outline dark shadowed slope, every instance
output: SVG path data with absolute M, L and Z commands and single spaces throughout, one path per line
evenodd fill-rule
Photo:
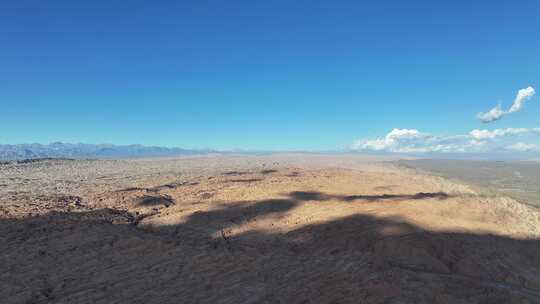
M 4 166 L 0 180 L 0 278 L 0 303 L 540 303 L 540 217 L 537 210 L 504 197 L 475 192 L 465 185 L 389 167 L 364 166 L 365 170 L 280 165 L 285 159 L 274 160 L 266 157 L 198 158 L 116 161 L 56 161 Z M 323 158 L 341 163 L 349 159 Z
M 540 264 L 540 240 L 519 240 L 493 235 L 450 232 L 429 232 L 399 218 L 385 219 L 359 214 L 318 224 L 307 225 L 284 234 L 254 231 L 232 236 L 227 235 L 227 227 L 236 223 L 277 216 L 293 209 L 299 202 L 292 193 L 290 199 L 261 201 L 249 206 L 234 204 L 213 211 L 196 213 L 182 224 L 144 229 L 138 228 L 129 214 L 110 209 L 104 209 L 77 213 L 57 212 L 21 219 L 0 219 L 0 265 L 2 269 L 0 297 L 4 303 L 360 303 L 540 303 L 540 279 L 537 271 Z

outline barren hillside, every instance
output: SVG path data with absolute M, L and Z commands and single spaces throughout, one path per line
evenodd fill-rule
M 476 192 L 473 188 L 436 177 L 420 175 L 360 156 L 273 155 L 269 156 L 210 156 L 189 158 L 103 161 L 49 161 L 0 165 L 0 298 L 2 303 L 540 303 L 540 211 L 502 196 Z

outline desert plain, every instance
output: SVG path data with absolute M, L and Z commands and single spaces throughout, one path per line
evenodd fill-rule
M 267 155 L 212 155 L 184 157 L 111 160 L 83 160 L 57 159 L 0 163 L 0 303 L 540 303 L 540 212 L 538 208 L 485 188 L 432 175 L 398 165 L 394 159 L 362 155 L 271 154 Z

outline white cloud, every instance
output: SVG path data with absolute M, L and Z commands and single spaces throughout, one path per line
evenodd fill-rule
M 472 137 L 477 140 L 481 140 L 492 139 L 499 137 L 508 136 L 513 136 L 528 133 L 529 131 L 528 129 L 524 128 L 508 128 L 506 129 L 496 129 L 492 131 L 486 130 L 480 130 L 476 129 L 471 131 L 469 134 Z
M 502 110 L 500 103 L 495 107 L 487 112 L 483 113 L 478 113 L 476 117 L 483 123 L 487 123 L 495 121 L 501 119 L 502 117 L 511 113 L 517 112 L 521 110 L 525 101 L 529 100 L 536 93 L 533 87 L 529 86 L 529 87 L 519 90 L 510 109 L 507 111 Z
M 369 151 L 380 151 L 400 153 L 426 153 L 430 152 L 449 153 L 483 152 L 513 150 L 521 151 L 520 148 L 525 149 L 524 143 L 512 145 L 512 142 L 516 136 L 525 135 L 533 131 L 540 133 L 540 128 L 531 129 L 521 128 L 505 128 L 507 129 L 483 130 L 472 130 L 469 134 L 446 136 L 437 136 L 414 129 L 393 129 L 383 137 L 372 139 L 367 139 L 357 140 L 350 148 L 354 150 Z
M 413 129 L 394 129 L 383 138 L 380 138 L 372 140 L 362 141 L 357 142 L 356 146 L 359 148 L 379 151 L 384 150 L 391 149 L 403 144 L 405 142 L 409 141 L 413 141 L 420 138 L 427 136 L 422 134 L 417 130 Z
M 358 140 L 352 145 L 352 149 L 357 150 L 385 151 L 389 152 L 406 153 L 444 152 L 463 151 L 469 146 L 480 146 L 478 141 L 472 142 L 468 136 L 464 135 L 441 137 L 421 132 L 415 129 L 393 129 L 385 137 L 367 140 Z
M 521 110 L 524 102 L 530 99 L 535 93 L 535 91 L 533 87 L 530 86 L 526 88 L 519 90 L 517 95 L 512 106 L 509 110 L 508 113 L 513 113 Z
M 522 152 L 537 150 L 540 148 L 540 146 L 539 146 L 535 144 L 529 144 L 521 142 L 519 142 L 514 144 L 513 144 L 506 147 L 509 151 L 510 150 Z
M 471 130 L 470 134 L 473 138 L 481 140 L 484 139 L 490 139 L 495 137 L 493 133 L 491 131 L 485 130 L 478 130 L 476 129 L 472 131 Z
M 498 105 L 489 111 L 485 113 L 479 113 L 477 114 L 477 118 L 484 123 L 488 123 L 500 119 L 503 115 L 504 117 L 505 113 L 501 108 L 501 104 L 498 104 Z

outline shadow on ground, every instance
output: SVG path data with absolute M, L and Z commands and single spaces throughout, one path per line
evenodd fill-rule
M 289 194 L 292 198 L 301 201 L 319 201 L 334 200 L 350 202 L 352 201 L 361 200 L 373 202 L 375 201 L 386 200 L 400 201 L 407 200 L 417 200 L 433 198 L 443 200 L 453 196 L 443 192 L 421 192 L 414 194 L 392 194 L 370 195 L 334 195 L 324 194 L 320 192 L 310 191 L 296 191 Z
M 249 179 L 234 179 L 225 181 L 225 182 L 240 183 L 251 183 L 261 181 L 264 179 L 256 178 L 251 178 Z
M 286 198 L 264 200 L 253 203 L 239 202 L 220 204 L 215 210 L 194 212 L 181 224 L 141 229 L 135 216 L 124 211 L 109 209 L 75 212 L 54 212 L 41 216 L 0 220 L 0 297 L 3 303 L 540 303 L 540 240 L 518 240 L 499 236 L 446 232 L 429 232 L 399 218 L 385 219 L 359 214 L 328 222 L 309 225 L 287 232 L 275 232 L 250 229 L 235 235 L 226 234 L 229 228 L 283 215 L 302 203 L 310 201 L 340 200 L 345 203 L 356 200 L 374 201 L 389 199 L 446 199 L 448 194 L 429 193 L 406 195 L 339 196 L 317 192 L 291 192 Z
M 158 196 L 154 196 L 144 195 L 144 196 L 139 199 L 138 198 L 137 205 L 142 206 L 148 206 L 146 207 L 153 206 L 163 206 L 161 205 L 168 207 L 173 204 L 174 204 L 174 200 L 169 196 L 163 196 L 165 195 Z

